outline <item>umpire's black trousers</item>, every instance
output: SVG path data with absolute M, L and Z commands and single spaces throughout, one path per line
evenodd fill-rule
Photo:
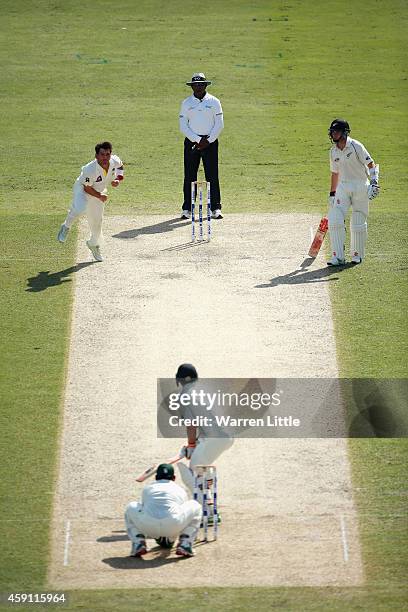
M 203 163 L 206 181 L 211 182 L 211 210 L 221 209 L 221 200 L 218 171 L 218 140 L 216 140 L 207 147 L 201 151 L 193 148 L 195 143 L 186 138 L 184 142 L 184 201 L 182 209 L 191 211 L 191 182 L 196 181 L 201 158 Z

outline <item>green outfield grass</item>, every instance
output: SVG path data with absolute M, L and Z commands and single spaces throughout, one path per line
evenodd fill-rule
M 2 582 L 12 588 L 42 584 L 45 576 L 56 454 L 61 416 L 61 407 L 70 323 L 75 240 L 58 254 L 54 248 L 54 228 L 58 218 L 50 215 L 3 215 L 1 219 L 1 313 L 0 326 L 1 348 L 1 422 L 2 440 L 0 457 L 1 471 L 0 495 L 3 502 L 0 529 L 1 534 Z
M 391 610 L 403 610 L 406 602 L 406 592 L 401 588 L 395 590 L 393 600 L 390 601 L 389 592 L 380 589 L 370 590 L 361 588 L 345 589 L 327 588 L 323 589 L 303 588 L 282 588 L 278 589 L 266 588 L 193 588 L 181 591 L 170 586 L 164 589 L 119 590 L 83 591 L 68 594 L 68 603 L 61 608 L 51 607 L 34 607 L 42 611 L 60 609 L 65 611 L 76 610 L 95 610 L 99 612 L 126 611 L 130 610 L 160 612 L 165 609 L 169 612 L 178 612 L 182 606 L 196 612 L 206 612 L 210 610 L 221 610 L 236 611 L 256 609 L 262 612 L 276 611 L 335 612 L 353 612 L 371 610 L 378 612 L 387 612 Z M 31 610 L 34 608 L 19 606 L 18 610 Z
M 363 265 L 333 274 L 330 281 L 340 372 L 344 377 L 407 378 L 407 221 L 405 187 L 407 73 L 406 68 L 407 11 L 405 1 L 350 1 L 330 0 L 244 3 L 240 0 L 210 0 L 199 6 L 191 1 L 125 0 L 117 6 L 104 0 L 91 10 L 78 0 L 3 0 L 0 6 L 2 131 L 6 158 L 0 180 L 1 366 L 2 442 L 0 453 L 1 498 L 5 501 L 0 524 L 2 563 L 0 590 L 42 589 L 45 584 L 51 511 L 74 279 L 87 270 L 75 264 L 75 229 L 64 248 L 54 238 L 70 201 L 72 185 L 82 165 L 92 158 L 95 141 L 108 138 L 126 163 L 126 181 L 110 198 L 107 214 L 175 213 L 181 204 L 182 164 L 182 137 L 178 130 L 179 104 L 190 91 L 183 83 L 198 69 L 214 81 L 210 91 L 222 99 L 226 127 L 220 139 L 221 183 L 225 212 L 325 212 L 329 180 L 327 126 L 336 115 L 348 118 L 355 138 L 362 140 L 381 167 L 382 194 L 371 207 L 367 261 Z M 244 610 L 253 605 L 262 610 L 402 610 L 404 578 L 407 572 L 404 465 L 408 454 L 405 440 L 354 439 L 350 447 L 367 582 L 363 589 L 218 589 L 73 592 L 72 609 L 103 610 L 204 608 Z

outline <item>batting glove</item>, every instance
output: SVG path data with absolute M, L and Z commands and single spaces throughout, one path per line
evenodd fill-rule
M 372 200 L 379 195 L 380 188 L 376 180 L 374 179 L 370 181 L 370 184 L 368 188 L 368 200 Z
M 182 447 L 181 454 L 183 454 L 187 459 L 191 459 L 193 453 L 196 446 L 197 445 L 192 445 L 188 444 L 188 445 Z

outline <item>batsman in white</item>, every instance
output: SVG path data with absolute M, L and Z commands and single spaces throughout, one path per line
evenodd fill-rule
M 202 517 L 202 507 L 196 500 L 188 500 L 186 490 L 175 483 L 174 467 L 169 464 L 160 464 L 157 470 L 155 482 L 144 487 L 141 503 L 133 502 L 128 505 L 125 512 L 125 522 L 128 535 L 132 543 L 131 556 L 140 557 L 147 553 L 146 538 L 154 538 L 161 547 L 170 549 L 178 536 L 179 538 L 176 550 L 176 555 L 190 557 L 194 555 L 193 545 L 199 530 Z
M 187 426 L 187 444 L 182 448 L 182 452 L 189 461 L 189 466 L 183 463 L 177 463 L 182 480 L 188 489 L 193 493 L 194 487 L 194 467 L 200 465 L 213 465 L 221 454 L 227 450 L 233 445 L 234 439 L 229 436 L 221 427 L 213 424 L 209 427 L 202 425 L 198 427 L 192 426 Z M 176 383 L 181 389 L 180 393 L 189 395 L 197 384 L 198 378 L 196 368 L 191 364 L 181 364 L 176 374 Z M 180 415 L 184 418 L 192 419 L 196 417 L 206 417 L 208 414 L 206 406 L 197 405 L 191 402 L 189 405 L 186 400 L 180 408 Z M 206 422 L 202 419 L 199 419 L 200 422 Z M 211 506 L 209 511 L 212 512 Z M 199 501 L 201 501 L 199 494 Z
M 60 243 L 65 242 L 69 230 L 76 219 L 81 215 L 86 213 L 91 234 L 86 243 L 96 261 L 103 261 L 100 249 L 100 244 L 102 237 L 102 226 L 104 205 L 108 197 L 107 188 L 110 182 L 112 187 L 117 187 L 123 179 L 123 163 L 117 155 L 112 154 L 112 146 L 110 142 L 106 141 L 95 145 L 95 159 L 82 167 L 81 174 L 76 180 L 73 190 L 73 200 L 67 216 L 60 228 L 57 238 Z
M 343 119 L 336 119 L 331 122 L 328 132 L 333 145 L 330 151 L 331 184 L 329 198 L 328 222 L 332 254 L 331 258 L 327 263 L 331 266 L 343 265 L 345 261 L 344 245 L 345 241 L 345 219 L 349 208 L 352 208 L 350 223 L 350 245 L 351 263 L 360 264 L 364 259 L 367 236 L 367 220 L 369 209 L 369 201 L 375 198 L 379 193 L 379 169 L 363 144 L 356 140 L 349 137 L 350 127 L 347 121 Z

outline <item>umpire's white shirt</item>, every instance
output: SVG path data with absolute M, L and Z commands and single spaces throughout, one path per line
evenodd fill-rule
M 223 113 L 220 100 L 210 94 L 206 93 L 201 100 L 192 95 L 187 98 L 182 102 L 179 116 L 180 128 L 181 132 L 192 142 L 200 142 L 201 136 L 206 135 L 210 143 L 214 142 L 218 137 L 224 126 L 223 119 Z
M 94 198 L 82 190 L 84 186 L 90 186 L 100 193 L 106 195 L 108 185 L 116 178 L 117 174 L 122 173 L 119 169 L 123 167 L 123 163 L 117 155 L 112 154 L 110 159 L 108 171 L 106 171 L 101 167 L 96 159 L 83 166 L 80 175 L 76 180 L 74 187 L 74 191 L 78 193 L 83 192 L 87 199 Z
M 362 143 L 354 139 L 347 137 L 346 145 L 343 150 L 339 149 L 335 144 L 330 150 L 330 168 L 331 172 L 339 174 L 339 182 L 360 181 L 367 182 L 368 172 L 367 167 L 369 163 L 374 161 Z

